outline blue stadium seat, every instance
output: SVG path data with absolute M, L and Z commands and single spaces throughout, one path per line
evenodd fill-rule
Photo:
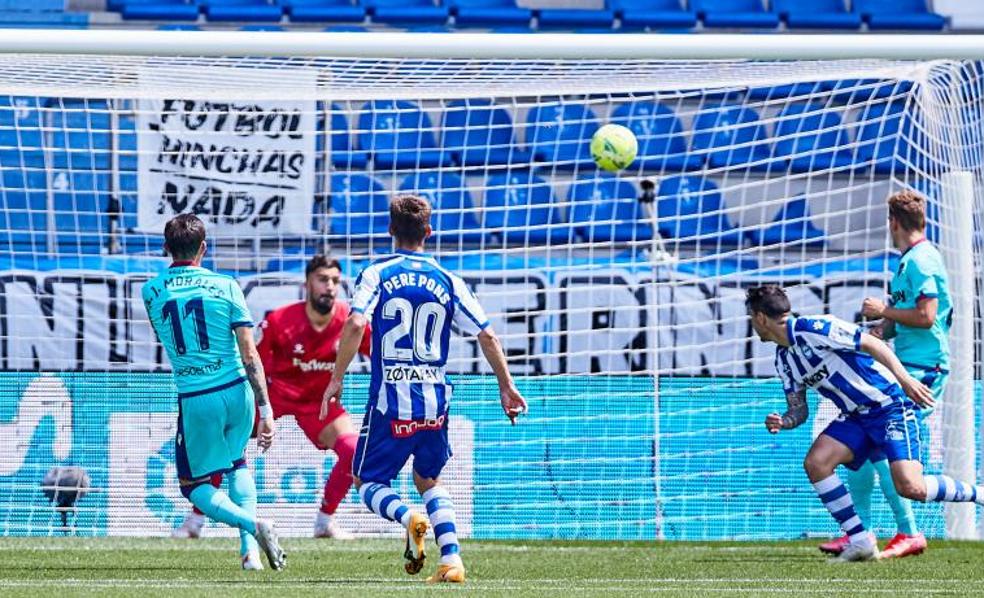
M 571 229 L 563 221 L 557 208 L 552 188 L 548 183 L 528 170 L 517 170 L 490 175 L 487 180 L 484 201 L 484 223 L 486 231 L 508 244 L 539 244 L 567 242 L 571 240 Z
M 638 193 L 634 185 L 611 174 L 598 172 L 580 174 L 572 184 L 567 197 L 573 206 L 571 210 L 571 224 L 583 239 L 590 242 L 620 242 L 645 241 L 653 239 L 653 229 L 638 200 Z
M 350 0 L 281 0 L 292 22 L 364 22 L 366 12 L 364 7 L 353 5 Z
M 729 221 L 723 210 L 724 204 L 717 186 L 709 180 L 690 176 L 679 176 L 664 179 L 660 182 L 656 209 L 658 215 L 659 229 L 662 236 L 687 244 L 695 243 L 704 246 L 737 246 L 741 244 L 741 234 Z
M 389 212 L 389 200 L 385 189 L 378 181 L 363 174 L 355 173 L 333 173 L 330 178 L 331 216 L 330 231 L 332 235 L 343 235 L 351 241 L 367 240 L 368 237 L 388 238 Z
M 844 0 L 772 0 L 771 5 L 774 12 L 778 13 L 790 29 L 846 29 L 855 30 L 860 29 L 862 22 L 860 15 L 847 11 Z
M 482 241 L 481 227 L 476 217 L 476 211 L 467 189 L 462 180 L 457 174 L 447 171 L 425 171 L 412 174 L 404 179 L 399 188 L 400 192 L 410 192 L 424 196 L 429 200 L 434 211 L 431 222 L 434 232 L 432 238 L 440 245 L 457 245 L 463 243 L 477 243 Z
M 358 119 L 358 139 L 360 149 L 369 152 L 371 159 L 377 168 L 428 168 L 452 164 L 451 153 L 438 148 L 434 134 L 434 128 L 428 115 L 415 104 L 409 101 L 374 100 L 364 105 Z
M 690 8 L 695 11 L 707 27 L 746 28 L 777 28 L 780 23 L 778 15 L 766 11 L 761 0 L 690 0 Z
M 621 19 L 621 29 L 640 29 L 644 28 L 661 29 L 690 29 L 697 25 L 696 14 L 692 11 L 683 9 L 679 0 L 611 0 L 610 6 Z
M 556 103 L 549 103 L 533 107 L 527 114 L 527 142 L 537 161 L 547 162 L 549 167 L 559 169 L 574 169 L 580 166 L 594 165 L 590 152 L 590 138 L 599 125 L 597 117 L 591 109 L 582 104 Z
M 363 151 L 355 150 L 352 146 L 347 117 L 341 107 L 333 102 L 330 109 L 331 137 L 331 161 L 336 167 L 344 169 L 362 169 L 368 164 L 368 154 Z
M 183 0 L 124 0 L 119 7 L 122 18 L 126 20 L 158 20 L 181 21 L 194 21 L 198 19 L 201 10 L 197 3 L 190 3 Z
M 841 126 L 841 120 L 837 113 L 828 109 L 823 104 L 793 103 L 788 105 L 778 114 L 775 129 L 775 152 L 777 156 L 788 159 L 792 170 L 802 172 L 819 169 L 848 167 L 853 163 L 853 157 L 846 147 L 849 141 L 847 128 Z
M 538 29 L 552 29 L 597 28 L 606 28 L 611 29 L 615 16 L 613 10 L 603 9 L 596 10 L 588 9 L 540 9 L 538 15 Z
M 533 157 L 529 152 L 519 149 L 515 141 L 511 117 L 505 109 L 486 99 L 454 100 L 446 109 L 442 126 L 442 148 L 451 152 L 458 163 L 464 166 L 503 165 L 529 163 Z
M 54 214 L 59 249 L 63 252 L 98 253 L 105 244 L 104 235 L 108 233 L 108 218 L 107 211 L 109 199 L 110 175 L 106 172 L 92 172 L 68 170 L 57 170 L 52 173 L 50 182 L 54 201 Z
M 621 105 L 614 110 L 611 118 L 613 122 L 629 128 L 636 136 L 640 147 L 633 167 L 645 170 L 686 170 L 699 168 L 703 162 L 703 157 L 688 153 L 681 123 L 672 110 L 666 106 L 652 101 L 638 101 Z
M 209 21 L 222 22 L 278 22 L 282 19 L 284 11 L 282 6 L 270 3 L 265 0 L 205 0 L 205 15 Z
M 946 20 L 943 16 L 929 11 L 925 0 L 852 0 L 853 11 L 860 14 L 868 24 L 869 28 L 875 30 L 942 30 L 946 24 Z
M 748 232 L 749 239 L 755 246 L 764 246 L 782 244 L 789 244 L 815 246 L 823 246 L 825 242 L 825 233 L 812 223 L 805 196 L 799 195 L 783 205 L 774 217 L 771 223 L 760 229 L 754 229 Z
M 702 153 L 709 152 L 709 166 L 720 167 L 742 165 L 757 171 L 766 171 L 786 165 L 774 163 L 771 159 L 772 153 L 768 144 L 768 133 L 759 115 L 752 108 L 714 104 L 698 113 L 694 120 L 692 136 L 693 151 Z
M 38 167 L 44 167 L 44 148 L 42 130 L 45 126 L 45 109 L 48 101 L 43 98 L 22 96 L 0 96 L 0 164 L 5 168 Z
M 445 6 L 436 5 L 432 0 L 363 0 L 362 5 L 368 8 L 373 22 L 380 23 L 405 25 L 424 24 L 445 24 L 449 17 L 449 9 Z
M 47 146 L 53 158 L 53 166 L 60 168 L 83 169 L 108 169 L 111 165 L 111 127 L 108 103 L 104 100 L 83 100 L 65 99 L 50 112 L 51 135 Z
M 43 252 L 47 236 L 47 178 L 44 170 L 34 169 L 4 168 L 2 170 L 2 188 L 0 188 L 0 250 L 17 251 Z
M 532 13 L 530 9 L 517 6 L 514 0 L 450 0 L 449 4 L 454 15 L 456 25 L 469 27 L 478 26 L 528 26 L 532 17 Z
M 890 104 L 880 103 L 867 105 L 858 116 L 859 129 L 857 135 L 857 147 L 855 162 L 857 167 L 873 166 L 876 173 L 884 174 L 905 171 L 905 165 L 899 158 L 910 156 L 910 148 L 905 136 L 911 134 L 911 120 L 904 115 L 904 104 L 900 102 Z

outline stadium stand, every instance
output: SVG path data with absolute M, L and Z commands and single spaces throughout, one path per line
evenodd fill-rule
M 588 28 L 611 29 L 615 16 L 614 10 L 606 9 L 541 9 L 539 12 L 538 25 L 540 29 L 575 29 Z
M 800 172 L 823 168 L 841 168 L 851 165 L 853 161 L 849 151 L 844 148 L 848 142 L 848 133 L 846 128 L 841 127 L 841 119 L 836 112 L 818 104 L 792 103 L 787 106 L 779 113 L 775 131 L 776 142 L 775 156 L 790 160 L 790 169 Z
M 484 228 L 498 240 L 508 244 L 538 244 L 568 242 L 572 231 L 563 220 L 551 187 L 545 180 L 528 170 L 498 173 L 487 177 L 484 201 Z
M 852 0 L 853 10 L 861 15 L 869 27 L 874 30 L 886 29 L 891 30 L 942 30 L 946 22 L 943 16 L 929 11 L 926 5 L 926 0 Z
M 442 147 L 451 152 L 456 162 L 462 166 L 505 165 L 529 162 L 532 156 L 515 143 L 512 120 L 505 108 L 494 106 L 490 99 L 454 100 L 447 107 L 442 128 Z
M 589 149 L 590 137 L 600 124 L 598 118 L 590 108 L 580 103 L 558 103 L 539 105 L 530 110 L 527 117 L 527 141 L 537 161 L 550 163 L 552 167 L 559 169 L 574 169 L 579 166 L 594 164 Z
M 764 229 L 753 229 L 748 232 L 751 242 L 758 246 L 765 246 L 783 244 L 805 244 L 816 247 L 823 246 L 825 242 L 825 233 L 812 222 L 805 196 L 797 196 L 788 202 L 776 213 L 771 222 Z
M 862 24 L 862 18 L 857 12 L 848 12 L 843 0 L 772 0 L 771 5 L 773 11 L 777 13 L 790 29 L 838 29 L 859 30 Z
M 650 102 L 630 102 L 617 107 L 612 114 L 612 122 L 627 127 L 636 135 L 639 146 L 637 158 L 637 165 L 644 170 L 688 170 L 698 168 L 703 164 L 702 156 L 687 153 L 686 141 L 681 122 L 671 109 L 661 104 Z
M 660 182 L 657 203 L 657 211 L 660 234 L 664 237 L 682 243 L 708 245 L 740 245 L 742 239 L 740 234 L 724 213 L 724 205 L 721 194 L 716 184 L 709 180 L 690 176 L 679 176 L 664 179 Z
M 571 223 L 582 240 L 593 243 L 640 241 L 652 239 L 653 232 L 650 224 L 644 220 L 641 204 L 637 201 L 638 193 L 634 185 L 627 181 L 606 173 L 597 175 L 593 172 L 579 175 L 570 187 L 568 198 L 572 205 Z
M 690 0 L 690 8 L 695 11 L 707 27 L 774 29 L 781 23 L 777 14 L 766 11 L 761 0 Z
M 389 196 L 382 184 L 366 175 L 355 173 L 335 173 L 331 175 L 330 190 L 331 209 L 330 234 L 360 239 L 371 238 L 388 239 L 389 210 Z
M 637 29 L 642 28 L 665 29 L 693 29 L 697 24 L 697 16 L 695 12 L 683 8 L 678 0 L 611 0 L 611 6 L 621 21 L 621 29 Z
M 450 153 L 438 148 L 434 133 L 434 129 L 430 117 L 415 104 L 408 101 L 375 100 L 364 105 L 358 119 L 358 132 L 359 148 L 370 153 L 373 162 L 377 168 L 402 168 L 448 166 L 452 162 Z
M 456 26 L 472 27 L 477 26 L 528 26 L 533 16 L 533 10 L 517 6 L 513 0 L 450 0 L 449 5 L 454 16 Z
M 346 0 L 283 0 L 283 4 L 291 21 L 304 23 L 309 22 L 362 22 L 366 16 L 365 7 L 357 6 Z
M 449 17 L 449 10 L 447 6 L 438 6 L 431 0 L 364 0 L 363 5 L 367 8 L 373 22 L 394 25 L 437 25 L 446 23 Z

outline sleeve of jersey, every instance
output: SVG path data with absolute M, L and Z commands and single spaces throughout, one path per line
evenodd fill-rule
M 454 314 L 454 322 L 463 333 L 475 335 L 489 326 L 489 321 L 483 309 L 474 295 L 461 278 L 453 277 L 453 293 L 456 306 Z
M 806 318 L 799 318 L 796 322 L 795 329 L 796 333 L 814 348 L 845 349 L 860 351 L 861 343 L 862 328 L 856 325 L 837 318 L 814 319 Z
M 253 326 L 252 316 L 246 303 L 245 297 L 240 286 L 235 280 L 230 283 L 230 316 L 231 328 L 234 329 L 245 326 L 249 328 Z
M 788 394 L 796 392 L 800 389 L 800 387 L 793 378 L 790 366 L 781 359 L 779 353 L 777 352 L 775 360 L 775 367 L 782 383 L 784 392 Z
M 937 298 L 939 295 L 939 290 L 935 276 L 925 264 L 914 261 L 911 267 L 907 268 L 910 286 L 916 298 L 917 303 L 921 299 Z
M 360 274 L 356 281 L 356 288 L 351 303 L 351 310 L 355 313 L 366 314 L 371 313 L 371 308 L 378 296 L 380 283 L 380 270 L 372 265 L 363 270 Z

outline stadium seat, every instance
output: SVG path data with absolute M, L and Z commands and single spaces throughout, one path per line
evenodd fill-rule
M 697 25 L 696 15 L 693 11 L 685 10 L 681 5 L 680 0 L 611 0 L 610 6 L 621 20 L 621 29 L 690 29 Z
M 825 233 L 812 223 L 805 196 L 799 195 L 783 205 L 774 217 L 771 223 L 760 229 L 755 229 L 748 231 L 749 240 L 756 246 L 780 245 L 793 245 L 800 247 L 805 244 L 811 246 L 822 246 L 825 242 Z
M 332 103 L 330 108 L 331 138 L 331 160 L 333 165 L 342 169 L 362 169 L 368 164 L 367 152 L 356 150 L 352 147 L 351 138 L 346 114 L 338 104 Z
M 381 23 L 403 25 L 426 24 L 445 24 L 449 17 L 449 9 L 445 6 L 436 5 L 432 0 L 363 0 L 362 4 L 369 9 L 371 20 L 376 23 Z
M 638 199 L 638 193 L 634 185 L 627 181 L 606 173 L 597 172 L 580 174 L 569 189 L 568 198 L 572 205 L 570 222 L 582 239 L 591 242 L 617 242 L 645 241 L 653 239 L 653 229 Z
M 761 0 L 690 0 L 690 8 L 695 11 L 706 27 L 747 28 L 775 28 L 779 26 L 780 22 L 778 15 L 765 10 Z
M 0 96 L 0 164 L 4 169 L 28 167 L 40 168 L 44 166 L 44 147 L 42 131 L 45 126 L 45 111 L 48 102 L 43 98 L 24 96 Z
M 859 14 L 847 11 L 844 0 L 771 0 L 772 11 L 780 15 L 790 29 L 843 29 L 856 30 L 861 28 L 862 20 Z
M 52 173 L 50 181 L 54 204 L 54 217 L 59 249 L 63 252 L 99 253 L 105 245 L 104 235 L 108 232 L 108 218 L 107 211 L 109 198 L 110 176 L 108 172 L 92 172 L 69 170 L 59 170 Z
M 752 109 L 744 106 L 714 104 L 699 112 L 694 119 L 692 138 L 693 150 L 702 154 L 709 153 L 709 166 L 720 167 L 742 165 L 756 171 L 765 171 L 786 165 L 776 163 L 771 159 L 772 153 L 768 144 L 768 133 L 759 115 Z
M 529 163 L 533 157 L 529 152 L 519 149 L 515 141 L 512 121 L 508 112 L 502 107 L 494 105 L 491 100 L 482 99 L 455 100 L 446 107 L 442 129 L 442 148 L 451 152 L 458 163 L 464 166 L 503 165 Z
M 791 170 L 802 172 L 819 169 L 850 167 L 854 160 L 846 147 L 849 142 L 848 132 L 837 113 L 820 104 L 793 103 L 788 105 L 778 114 L 775 129 L 775 155 L 790 160 Z
M 611 29 L 615 18 L 613 10 L 603 9 L 544 9 L 538 10 L 538 29 L 551 29 L 598 28 L 604 28 Z
M 50 125 L 51 133 L 47 147 L 53 159 L 53 166 L 59 168 L 70 168 L 74 170 L 108 169 L 111 165 L 111 127 L 108 103 L 104 100 L 78 100 L 64 99 L 50 113 Z
M 517 6 L 514 0 L 450 0 L 451 13 L 455 15 L 455 22 L 456 26 L 472 27 L 477 26 L 528 26 L 532 17 L 532 11 L 527 8 Z
M 278 22 L 282 19 L 284 11 L 282 6 L 270 3 L 265 0 L 205 0 L 205 15 L 209 21 L 222 22 Z
M 680 243 L 719 246 L 737 246 L 741 244 L 741 234 L 729 221 L 724 212 L 724 204 L 717 186 L 709 180 L 690 176 L 678 176 L 663 179 L 658 187 L 657 210 L 660 234 L 664 237 L 675 240 Z
M 940 30 L 944 28 L 947 20 L 942 16 L 929 11 L 926 4 L 926 0 L 852 0 L 853 11 L 861 15 L 870 28 L 874 30 Z
M 366 12 L 364 7 L 354 5 L 348 0 L 282 0 L 282 4 L 286 7 L 286 11 L 292 22 L 361 22 L 365 20 Z
M 537 161 L 547 162 L 551 168 L 562 169 L 574 169 L 580 166 L 590 166 L 594 164 L 589 147 L 591 137 L 599 125 L 597 117 L 592 110 L 583 104 L 561 103 L 549 103 L 533 107 L 527 114 L 527 142 Z
M 688 154 L 681 123 L 672 110 L 664 105 L 650 101 L 638 101 L 621 105 L 614 110 L 611 118 L 612 122 L 628 127 L 636 136 L 639 146 L 637 157 L 632 167 L 644 170 L 686 170 L 699 168 L 703 162 L 702 156 Z
M 507 244 L 539 244 L 568 242 L 571 238 L 571 229 L 563 221 L 557 208 L 552 188 L 548 183 L 528 170 L 520 170 L 493 174 L 487 178 L 484 202 L 484 222 L 485 230 Z
M 22 252 L 43 253 L 47 236 L 47 178 L 44 170 L 34 169 L 4 168 L 2 170 L 2 188 L 0 188 L 0 250 Z
M 434 134 L 434 128 L 428 115 L 415 104 L 408 101 L 374 100 L 364 105 L 358 119 L 358 137 L 360 149 L 369 152 L 372 161 L 377 168 L 426 168 L 450 165 L 452 161 L 450 152 L 438 148 Z
M 388 238 L 389 215 L 389 199 L 385 189 L 378 181 L 363 174 L 355 173 L 333 173 L 330 179 L 331 215 L 330 231 L 332 235 L 344 235 L 350 243 L 377 237 L 382 240 Z
M 124 0 L 119 8 L 122 18 L 126 20 L 158 20 L 181 21 L 196 21 L 200 13 L 200 6 L 196 3 L 190 3 L 183 0 Z
M 904 115 L 904 104 L 900 102 L 890 104 L 880 103 L 867 105 L 858 116 L 860 127 L 857 134 L 857 149 L 855 161 L 857 167 L 873 167 L 876 173 L 884 174 L 904 171 L 906 167 L 900 158 L 910 156 L 910 148 L 905 136 L 911 133 L 911 120 Z
M 400 192 L 412 192 L 426 197 L 430 202 L 434 211 L 431 222 L 434 229 L 433 239 L 444 245 L 457 245 L 463 243 L 477 243 L 482 241 L 481 227 L 476 217 L 476 211 L 468 190 L 462 180 L 457 174 L 447 171 L 424 171 L 409 175 L 404 179 L 399 188 Z

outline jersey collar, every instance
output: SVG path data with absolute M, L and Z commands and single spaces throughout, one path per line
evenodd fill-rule
M 925 236 L 916 241 L 905 250 L 901 255 L 903 257 L 910 251 L 927 240 Z
M 413 257 L 428 258 L 432 256 L 429 253 L 423 252 L 416 252 L 403 249 L 399 249 L 395 250 L 396 254 L 408 256 Z
M 169 268 L 186 267 L 193 266 L 193 260 L 176 260 L 170 264 Z

